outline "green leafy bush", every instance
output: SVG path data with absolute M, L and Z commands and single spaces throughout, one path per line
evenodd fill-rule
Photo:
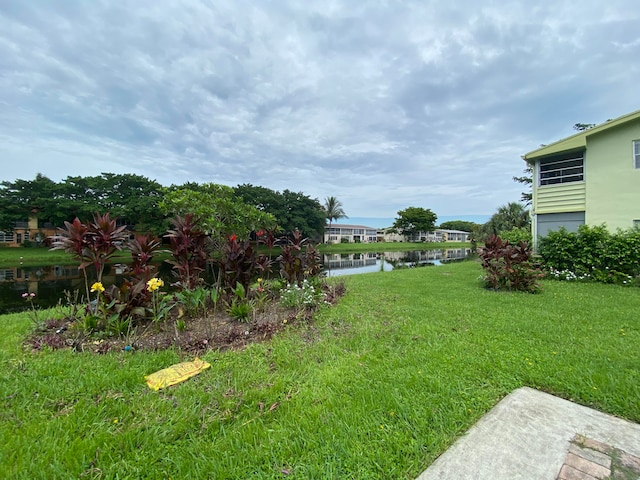
M 604 225 L 598 226 L 581 225 L 577 232 L 569 232 L 562 227 L 557 231 L 549 232 L 547 236 L 539 240 L 538 251 L 545 267 L 552 278 L 556 278 L 589 280 L 605 283 L 628 284 L 634 283 L 634 279 L 640 276 L 640 229 L 619 230 L 614 233 L 609 232 Z M 570 278 L 569 273 L 577 278 Z
M 532 251 L 528 243 L 524 242 L 514 245 L 507 241 L 502 240 L 499 236 L 491 235 L 479 253 L 484 271 L 483 282 L 486 288 L 498 290 L 511 290 L 535 293 L 540 290 L 539 279 L 545 276 L 535 264 L 532 259 Z
M 499 235 L 502 239 L 507 241 L 513 245 L 523 242 L 531 243 L 532 237 L 530 228 L 527 226 L 523 227 L 515 227 L 510 230 L 501 231 Z

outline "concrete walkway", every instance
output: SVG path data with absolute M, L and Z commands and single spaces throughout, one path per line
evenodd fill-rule
M 514 391 L 500 402 L 425 471 L 419 476 L 417 480 L 483 480 L 508 480 L 519 479 L 552 480 L 588 480 L 608 478 L 620 480 L 640 480 L 640 425 L 632 423 L 530 388 L 525 387 Z

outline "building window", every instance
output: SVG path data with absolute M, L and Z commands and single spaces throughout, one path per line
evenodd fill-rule
M 640 228 L 640 219 L 635 219 L 637 220 L 633 220 L 633 224 L 634 228 Z
M 582 181 L 584 180 L 584 157 L 582 153 L 561 157 L 545 161 L 541 161 L 540 165 L 539 182 L 540 186 Z
M 640 140 L 634 140 L 633 142 L 634 162 L 634 168 L 636 169 L 640 169 Z

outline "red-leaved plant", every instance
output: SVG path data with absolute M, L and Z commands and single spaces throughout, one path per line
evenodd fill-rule
M 208 237 L 204 231 L 198 226 L 193 214 L 187 214 L 183 217 L 178 216 L 170 221 L 173 227 L 164 237 L 170 240 L 170 245 L 169 249 L 173 258 L 172 260 L 167 260 L 173 267 L 173 274 L 179 279 L 178 285 L 184 289 L 194 289 L 200 284 L 201 274 L 205 271 L 207 259 L 209 258 L 207 245 L 208 241 Z
M 97 282 L 102 282 L 102 277 L 106 263 L 117 251 L 122 249 L 128 237 L 125 226 L 117 227 L 116 219 L 111 219 L 109 212 L 103 215 L 96 213 L 93 218 L 93 222 L 84 224 L 76 217 L 72 223 L 65 221 L 65 228 L 58 228 L 58 233 L 52 237 L 52 250 L 63 250 L 71 254 L 80 262 L 79 269 L 84 273 L 87 298 L 89 297 L 86 267 L 93 265 L 95 269 Z
M 315 246 L 308 242 L 308 238 L 303 238 L 301 233 L 297 230 L 294 230 L 289 238 L 286 236 L 281 239 L 281 254 L 277 259 L 280 263 L 280 273 L 283 279 L 288 283 L 301 285 L 305 278 L 319 275 L 322 270 L 322 266 L 319 253 Z
M 521 242 L 517 245 L 513 245 L 493 234 L 479 252 L 485 274 L 483 280 L 485 287 L 497 290 L 514 290 L 535 293 L 541 289 L 538 280 L 544 276 L 541 270 L 533 261 L 531 247 L 525 242 Z
M 238 241 L 236 235 L 231 235 L 221 249 L 221 253 L 220 257 L 217 261 L 220 269 L 220 276 L 221 286 L 226 292 L 230 292 L 236 289 L 238 284 L 242 285 L 245 291 L 249 293 L 249 286 L 252 280 L 257 276 L 270 272 L 271 268 L 272 262 L 268 257 L 262 254 L 258 254 L 252 242 L 248 240 Z

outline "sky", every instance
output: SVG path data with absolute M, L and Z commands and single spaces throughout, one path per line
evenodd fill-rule
M 412 206 L 432 209 L 440 218 L 490 215 L 500 206 L 519 199 L 523 186 L 511 180 L 525 168 L 520 155 L 572 134 L 574 123 L 600 123 L 640 108 L 640 12 L 636 0 L 418 1 L 153 0 L 0 0 L 0 181 L 32 180 L 39 172 L 57 182 L 69 176 L 92 176 L 103 172 L 140 174 L 164 185 L 211 182 L 232 186 L 248 183 L 280 191 L 288 189 L 323 200 L 335 195 L 351 218 L 395 217 L 399 210 Z

